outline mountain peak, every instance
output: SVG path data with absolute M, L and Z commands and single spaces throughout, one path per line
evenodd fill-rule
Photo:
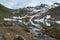
M 60 5 L 60 3 L 55 2 L 54 4 L 56 5 Z

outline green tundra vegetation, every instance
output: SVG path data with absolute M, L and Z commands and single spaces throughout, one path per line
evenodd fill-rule
M 14 40 L 25 40 L 21 37 L 16 37 L 18 38 L 14 38 Z
M 58 24 L 54 22 L 51 21 L 60 21 L 60 6 L 53 8 L 49 10 L 48 10 L 47 14 L 51 15 L 53 19 L 54 18 L 53 20 L 52 18 L 50 23 L 52 25 L 49 27 L 45 26 L 47 25 L 42 25 L 43 27 L 44 30 L 45 28 L 44 33 L 46 34 L 59 40 L 60 40 L 60 24 Z M 49 13 L 48 14 L 48 12 L 49 12 Z
M 48 35 L 52 37 L 57 38 L 58 40 L 60 40 L 60 24 L 56 24 L 56 23 L 53 24 L 51 23 L 51 27 L 48 27 L 46 25 L 41 24 L 44 30 L 45 29 L 46 31 L 48 31 L 48 34 L 46 33 Z M 2 26 L 3 24 L 1 24 L 1 21 L 3 21 L 3 19 L 4 17 L 10 17 L 11 16 L 11 11 L 12 11 L 12 9 L 9 9 L 0 4 L 0 26 Z M 56 21 L 57 20 L 57 21 L 60 21 L 60 6 L 56 7 L 49 10 L 48 10 L 47 14 L 48 14 L 52 16 L 52 18 L 56 18 L 54 19 Z M 28 10 L 20 9 L 19 12 L 17 15 L 23 16 L 26 15 L 27 12 L 28 12 Z M 27 20 L 26 22 L 28 21 L 29 18 L 26 18 L 22 20 L 25 20 L 26 19 Z M 13 40 L 20 40 L 20 38 L 17 38 Z M 44 7 L 44 5 L 42 5 Z M 23 40 L 22 38 L 21 40 Z M 52 20 L 54 20 L 52 19 Z
M 7 8 L 0 4 L 0 18 L 2 18 L 6 17 L 11 16 L 11 13 L 12 9 Z
M 60 40 L 60 25 L 58 26 L 52 26 L 48 27 L 45 25 L 41 25 L 43 26 L 43 30 L 42 28 L 43 31 L 41 32 L 50 36 L 59 40 Z
M 50 29 L 47 30 L 52 31 L 48 34 L 51 36 L 59 40 L 60 40 L 60 26 L 58 27 L 54 27 Z

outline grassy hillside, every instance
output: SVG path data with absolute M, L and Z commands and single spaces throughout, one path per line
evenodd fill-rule
M 0 4 L 0 17 L 5 17 L 10 15 L 11 13 L 11 9 L 9 9 Z

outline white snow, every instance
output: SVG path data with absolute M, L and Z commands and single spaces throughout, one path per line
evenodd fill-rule
M 51 26 L 51 24 L 47 22 L 46 23 L 47 26 Z
M 16 19 L 4 18 L 4 21 L 18 21 Z
M 59 24 L 60 24 L 60 21 L 54 21 Z
M 47 19 L 51 18 L 51 15 L 47 15 L 46 19 L 47 17 Z

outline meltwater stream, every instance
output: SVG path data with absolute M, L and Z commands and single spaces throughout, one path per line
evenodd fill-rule
M 35 37 L 35 40 L 57 40 L 57 39 L 50 37 L 48 35 L 46 35 L 40 32 L 42 28 L 42 26 L 41 23 L 46 24 L 47 26 L 50 26 L 50 24 L 48 23 L 48 19 L 52 17 L 50 15 L 47 15 L 47 16 L 42 18 L 41 17 L 44 13 L 47 12 L 49 9 L 48 8 L 42 8 L 42 9 L 40 9 L 38 11 L 34 9 L 34 12 L 36 12 L 36 14 L 32 15 L 34 13 L 30 12 L 30 14 L 27 14 L 24 16 L 21 17 L 20 15 L 19 17 L 12 17 L 13 19 L 9 19 L 9 18 L 6 19 L 5 17 L 4 20 L 17 21 L 23 25 L 26 25 L 27 30 L 28 29 L 28 31 L 30 31 L 33 35 Z M 18 19 L 18 20 L 15 20 L 15 19 Z M 31 15 L 30 14 L 31 14 Z
M 52 18 L 50 17 L 52 16 L 48 15 L 45 17 L 41 18 L 42 15 L 50 9 L 44 8 L 43 8 L 38 10 L 41 10 L 38 12 L 37 10 L 33 10 L 37 13 L 33 15 L 32 14 L 34 13 L 26 14 L 27 15 L 20 17 L 20 16 L 16 19 L 20 19 L 18 20 L 21 24 L 22 22 L 22 25 L 26 25 L 26 27 L 28 30 L 29 31 L 32 33 L 35 38 L 35 40 L 57 40 L 57 39 L 50 37 L 49 36 L 42 33 L 39 31 L 43 28 L 42 27 L 41 23 L 46 24 L 48 25 L 46 26 L 50 26 L 51 25 L 47 22 L 49 18 Z M 31 15 L 30 16 L 30 14 L 31 14 Z M 13 16 L 13 18 L 14 18 L 14 17 Z
M 28 16 L 30 15 L 25 15 L 25 16 L 20 18 L 20 20 L 18 20 L 19 22 L 25 25 L 26 25 L 26 26 L 30 32 L 34 35 L 35 39 L 36 40 L 58 40 L 54 38 L 52 38 L 50 37 L 40 32 L 40 31 L 42 28 L 41 24 L 39 23 L 43 23 L 44 25 L 44 18 L 40 18 L 40 15 L 38 14 L 34 14 L 36 15 Z M 26 23 L 25 19 L 26 21 L 28 17 L 29 18 L 28 21 Z M 51 26 L 47 23 L 47 19 L 46 18 L 46 23 L 49 25 L 47 26 Z M 50 17 L 49 16 L 49 18 L 50 18 Z

